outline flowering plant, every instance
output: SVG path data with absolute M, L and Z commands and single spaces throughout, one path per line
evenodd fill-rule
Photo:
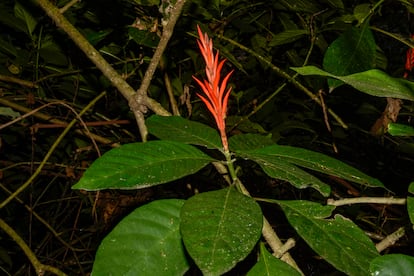
M 252 275 L 278 275 L 283 270 L 288 275 L 300 275 L 300 269 L 288 251 L 295 244 L 292 238 L 284 245 L 280 240 L 263 214 L 257 200 L 249 196 L 249 192 L 238 177 L 236 167 L 239 159 L 252 160 L 270 177 L 288 182 L 298 189 L 311 187 L 325 197 L 330 196 L 330 186 L 308 172 L 313 171 L 334 176 L 366 186 L 383 187 L 382 183 L 339 161 L 319 153 L 295 147 L 278 145 L 268 136 L 244 133 L 227 138 L 225 123 L 228 101 L 232 88 L 226 86 L 233 71 L 221 76 L 226 59 L 219 60 L 219 51 L 214 52 L 212 39 L 197 26 L 199 38 L 197 42 L 205 62 L 205 79 L 193 78 L 200 85 L 202 92 L 197 94 L 214 117 L 219 133 L 209 126 L 177 116 L 150 116 L 145 122 L 150 133 L 160 139 L 141 143 L 131 143 L 110 150 L 92 164 L 73 188 L 86 190 L 117 189 L 139 189 L 167 183 L 198 172 L 202 168 L 212 163 L 225 178 L 229 186 L 220 190 L 197 193 L 188 199 L 160 199 L 138 208 L 120 222 L 102 242 L 95 259 L 93 274 L 122 274 L 126 273 L 160 275 L 183 275 L 193 263 L 206 275 L 221 275 L 231 270 L 257 248 L 258 241 L 262 238 L 272 251 L 273 256 L 264 245 L 260 246 L 260 258 L 250 271 Z M 298 234 L 319 254 L 341 271 L 351 275 L 367 273 L 370 262 L 379 255 L 374 245 L 354 223 L 339 216 L 331 217 L 335 207 L 304 200 L 280 200 L 268 198 L 259 200 L 279 205 Z M 225 164 L 201 149 L 220 150 L 225 156 Z M 361 252 L 357 259 L 352 254 L 337 254 L 337 252 Z M 122 258 L 117 260 L 122 247 Z M 331 254 L 326 254 L 326 250 L 330 250 Z
M 224 59 L 219 62 L 219 50 L 214 55 L 213 48 L 213 43 L 206 33 L 203 34 L 199 26 L 197 26 L 199 36 L 198 45 L 206 64 L 205 70 L 207 79 L 201 80 L 193 76 L 194 80 L 198 83 L 204 92 L 205 96 L 197 94 L 207 107 L 215 119 L 221 138 L 223 146 L 225 152 L 229 152 L 227 138 L 225 128 L 225 121 L 227 109 L 228 99 L 232 89 L 230 86 L 226 91 L 228 81 L 234 70 L 230 71 L 221 81 L 221 71 L 226 60 Z

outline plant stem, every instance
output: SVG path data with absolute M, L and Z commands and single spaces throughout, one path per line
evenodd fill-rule
M 147 97 L 147 91 L 150 85 L 151 81 L 160 61 L 168 43 L 172 35 L 177 21 L 180 15 L 186 0 L 177 0 L 172 11 L 167 23 L 163 28 L 162 35 L 153 56 L 144 76 L 140 86 L 133 98 L 129 101 L 136 119 L 137 119 L 137 123 L 140 130 L 141 137 L 143 141 L 146 141 L 148 133 L 145 123 L 145 119 L 143 115 L 146 111 L 139 105 L 147 105 L 146 101 Z
M 304 275 L 298 266 L 295 261 L 288 252 L 284 252 L 286 248 L 264 215 L 263 217 L 263 223 L 262 234 L 266 241 L 273 251 L 273 255 L 279 258 L 287 263 L 293 267 L 299 272 Z M 230 151 L 223 151 L 224 155 L 226 159 L 227 166 L 227 170 L 230 175 L 231 179 L 231 184 L 234 184 L 239 191 L 245 195 L 251 197 L 250 193 L 243 184 L 238 178 L 233 164 L 234 160 L 232 160 Z M 223 171 L 222 167 L 219 172 Z M 220 166 L 218 164 L 214 164 L 217 166 Z M 226 170 L 224 167 L 224 172 Z
M 401 227 L 394 232 L 386 237 L 380 242 L 376 244 L 376 249 L 377 247 L 378 252 L 381 252 L 390 246 L 396 243 L 399 239 L 405 235 L 405 231 L 404 227 Z
M 354 204 L 372 203 L 377 204 L 385 204 L 392 205 L 390 204 L 401 205 L 405 205 L 406 203 L 406 199 L 404 198 L 397 198 L 389 197 L 391 198 L 379 197 L 360 197 L 356 198 L 349 198 L 337 200 L 330 199 L 326 200 L 328 205 L 338 206 Z

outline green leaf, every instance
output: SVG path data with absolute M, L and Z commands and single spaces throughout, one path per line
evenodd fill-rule
M 414 182 L 411 182 L 409 186 L 408 191 L 409 193 L 414 194 Z
M 25 21 L 15 16 L 13 9 L 9 9 L 8 4 L 7 6 L 5 2 L 0 2 L 0 22 L 18 32 L 22 32 L 27 34 L 27 27 Z M 2 44 L 3 42 L 7 40 L 3 40 L 2 39 Z M 7 42 L 10 43 L 10 41 Z
M 408 198 L 407 196 L 407 210 L 410 220 L 411 224 L 414 225 L 414 197 L 409 196 Z
M 47 36 L 42 40 L 41 46 L 39 49 L 39 53 L 42 58 L 43 58 L 45 63 L 47 64 L 51 64 L 59 66 L 67 66 L 68 64 L 68 58 L 67 56 L 60 47 L 51 37 Z
M 188 120 L 179 116 L 165 116 L 153 115 L 146 120 L 148 131 L 160 139 L 166 140 L 170 140 L 187 144 L 197 145 L 212 149 L 222 149 L 222 145 L 220 137 L 216 130 L 206 125 L 196 122 Z
M 318 6 L 316 1 L 300 0 L 280 0 L 275 3 L 278 3 L 282 4 L 286 8 L 291 11 L 302 12 L 306 12 L 312 14 L 317 12 L 320 10 L 320 6 Z
M 414 136 L 414 129 L 413 127 L 402 124 L 394 123 L 389 123 L 388 126 L 388 132 L 393 136 Z
M 4 41 L 1 37 L 0 39 L 0 52 L 2 52 L 8 55 L 17 56 L 17 50 L 14 45 L 5 40 Z M 0 17 L 1 19 L 1 15 L 0 13 Z
M 308 201 L 276 201 L 282 208 L 289 222 L 295 229 L 300 236 L 307 242 L 310 247 L 324 259 L 339 270 L 349 275 L 368 275 L 368 270 L 370 262 L 379 255 L 375 246 L 362 230 L 350 220 L 345 218 L 340 215 L 335 215 L 333 219 L 324 219 L 332 214 L 331 213 L 335 207 L 331 206 L 323 206 L 320 204 Z
M 132 1 L 139 5 L 148 6 L 159 6 L 160 4 L 160 0 L 134 0 Z
M 365 25 L 361 28 L 352 27 L 338 37 L 328 48 L 324 56 L 323 65 L 324 70 L 338 76 L 343 76 L 372 69 L 374 65 L 376 52 L 376 44 L 372 33 L 368 27 L 368 25 Z M 341 81 L 332 79 L 328 79 L 328 85 L 331 91 L 344 83 Z
M 98 158 L 84 174 L 78 183 L 71 188 L 75 189 L 93 190 L 110 189 L 135 189 L 147 187 L 172 181 L 196 172 L 214 160 L 193 146 L 171 141 L 151 141 L 144 143 L 135 143 L 123 145 L 106 152 L 102 157 Z
M 269 42 L 269 46 L 273 47 L 293 42 L 303 37 L 304 36 L 309 34 L 309 30 L 299 29 L 294 29 L 290 30 L 287 30 L 277 34 L 273 36 L 272 40 Z
M 292 267 L 286 263 L 275 257 L 267 251 L 263 243 L 260 243 L 260 255 L 258 261 L 248 273 L 247 276 L 271 276 L 275 275 L 282 276 L 291 276 L 302 275 Z
M 189 268 L 179 229 L 180 223 L 180 210 L 185 201 L 176 199 L 167 199 L 152 202 L 136 209 L 119 223 L 103 240 L 98 249 L 92 271 L 92 275 L 183 275 Z
M 258 133 L 267 134 L 267 132 L 260 124 L 253 122 L 249 119 L 246 119 L 240 116 L 228 116 L 226 120 L 226 125 L 231 128 L 235 125 L 237 124 L 237 129 L 243 132 L 250 133 Z
M 356 6 L 355 7 L 353 12 L 354 16 L 358 21 L 360 23 L 361 23 L 365 20 L 366 20 L 368 15 L 372 14 L 372 5 L 369 3 L 364 3 Z
M 32 34 L 37 25 L 37 20 L 32 16 L 30 12 L 18 2 L 17 1 L 14 8 L 14 12 L 17 18 L 22 19 L 26 24 L 26 33 L 32 36 Z
M 259 148 L 265 147 L 266 146 L 275 144 L 271 138 L 270 136 L 266 136 L 258 134 L 246 133 L 248 134 L 243 134 L 235 135 L 229 138 L 229 144 L 230 150 L 235 151 L 253 150 Z
M 406 255 L 400 254 L 389 254 L 377 257 L 372 261 L 370 265 L 370 269 L 371 275 L 380 276 L 397 276 L 414 275 L 414 257 Z
M 306 66 L 304 67 L 294 67 L 290 68 L 302 75 L 318 75 L 338 79 L 360 91 L 373 96 L 399 98 L 414 101 L 414 83 L 400 78 L 394 78 L 380 70 L 374 69 L 346 76 L 337 76 L 322 70 L 314 66 Z
M 338 9 L 344 9 L 344 5 L 342 1 L 343 0 L 326 0 L 322 2 L 325 2 L 331 6 L 332 7 Z
M 267 165 L 272 166 L 272 164 L 277 167 L 282 164 L 282 162 L 299 166 L 326 174 L 336 176 L 363 185 L 374 187 L 384 187 L 380 181 L 367 175 L 352 167 L 340 161 L 326 155 L 297 147 L 274 145 L 269 146 L 251 151 L 240 152 L 241 155 L 248 158 L 261 163 L 262 167 Z
M 186 249 L 204 275 L 220 275 L 232 269 L 237 263 L 245 258 L 251 251 L 260 237 L 262 228 L 262 213 L 260 208 L 256 202 L 251 198 L 244 195 L 231 187 L 226 189 L 198 194 L 187 200 L 181 211 L 181 230 L 182 236 Z
M 21 114 L 20 113 L 13 110 L 12 108 L 8 107 L 0 107 L 0 116 L 8 116 L 12 118 L 10 119 L 14 119 L 21 116 Z
M 132 27 L 131 27 L 129 28 L 128 29 L 128 33 L 131 38 L 139 45 L 140 45 L 151 48 L 156 48 L 159 42 L 159 36 L 155 33 L 148 30 L 140 30 L 136 28 Z
M 95 46 L 100 42 L 110 35 L 113 31 L 112 29 L 95 31 L 94 30 L 86 29 L 88 30 L 84 30 L 85 36 L 86 39 L 94 46 Z
M 324 196 L 329 196 L 331 191 L 330 186 L 324 183 L 317 178 L 312 175 L 308 173 L 280 158 L 266 155 L 260 155 L 255 153 L 249 152 L 239 152 L 237 156 L 254 161 L 259 164 L 265 173 L 269 176 L 273 178 L 284 180 L 288 182 L 297 188 L 302 189 L 310 187 L 318 191 Z

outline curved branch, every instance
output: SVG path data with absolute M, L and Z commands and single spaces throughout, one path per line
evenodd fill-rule
M 38 275 L 43 275 L 45 271 L 51 272 L 57 275 L 63 276 L 67 275 L 66 274 L 58 269 L 58 268 L 47 265 L 42 264 L 37 258 L 35 254 L 26 243 L 20 236 L 19 234 L 15 232 L 13 228 L 12 228 L 4 221 L 0 218 L 0 228 L 10 236 L 19 246 L 24 252 L 27 257 L 32 264 L 35 270 Z
M 143 107 L 147 107 L 157 114 L 165 116 L 172 115 L 167 110 L 162 107 L 159 103 L 154 100 L 147 97 L 147 96 L 139 98 L 140 102 L 134 102 L 134 98 L 137 93 L 88 41 L 61 13 L 58 8 L 47 0 L 35 0 L 39 5 L 56 24 L 60 28 L 68 35 L 71 39 L 86 55 L 109 80 L 120 92 L 129 103 L 133 111 L 139 111 L 142 115 Z M 178 0 L 170 18 L 170 21 L 165 28 L 164 32 L 154 56 L 158 55 L 161 56 L 165 48 L 174 28 L 176 22 L 178 18 L 185 0 Z M 145 75 L 143 82 L 139 91 L 146 91 L 157 66 L 160 58 L 153 58 Z M 138 122 L 142 120 L 143 116 L 138 116 L 137 119 Z M 141 92 L 142 96 L 145 94 Z

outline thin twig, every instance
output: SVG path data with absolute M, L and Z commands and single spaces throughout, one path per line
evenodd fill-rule
M 167 70 L 166 72 L 166 67 L 165 63 L 162 58 L 159 63 L 161 71 L 163 71 L 164 77 L 165 88 L 166 88 L 169 99 L 172 112 L 174 116 L 180 116 L 180 114 L 176 99 L 175 100 L 173 88 Z
M 146 111 L 142 104 L 149 106 L 145 100 L 147 99 L 147 92 L 154 74 L 169 41 L 172 35 L 177 21 L 180 15 L 186 0 L 177 0 L 176 4 L 172 10 L 167 24 L 163 27 L 162 35 L 149 65 L 146 71 L 140 86 L 135 95 L 133 99 L 129 99 L 129 103 L 137 121 L 141 136 L 142 140 L 146 142 L 148 133 L 145 123 L 145 119 L 143 115 Z
M 54 237 L 66 247 L 72 251 L 76 251 L 79 252 L 84 251 L 88 251 L 85 249 L 78 249 L 73 247 L 60 237 L 60 234 L 56 232 L 56 231 L 49 223 L 33 210 L 33 208 L 25 204 L 20 198 L 16 196 L 15 198 L 19 203 L 23 205 L 28 212 L 29 212 L 45 226 L 52 233 Z M 0 183 L 0 188 L 1 188 L 9 194 L 13 193 L 6 187 Z
M 140 101 L 138 102 L 134 102 L 134 98 L 137 93 L 107 61 L 102 56 L 89 42 L 61 13 L 58 8 L 47 0 L 36 0 L 36 1 L 56 24 L 60 28 L 69 36 L 72 40 L 86 55 L 109 80 L 118 90 L 128 102 L 135 115 L 137 115 L 136 110 L 140 113 L 147 111 L 142 106 L 147 107 L 157 114 L 165 116 L 170 115 L 170 112 L 163 108 L 159 103 L 152 99 L 148 98 L 146 94 L 143 94 L 135 99 Z M 153 73 L 149 72 L 145 74 L 146 83 L 141 85 L 143 90 L 148 88 Z M 176 6 L 173 10 L 173 14 L 177 9 L 178 11 L 177 19 L 181 9 L 177 8 L 186 1 L 181 0 L 177 2 Z M 150 62 L 149 70 L 155 71 L 154 67 L 158 66 L 158 62 L 154 65 Z M 135 117 L 139 125 L 143 120 L 143 115 Z M 161 39 L 166 46 L 166 41 L 161 38 Z M 175 14 L 171 16 L 171 20 L 173 20 Z M 159 51 L 155 53 L 162 55 Z M 165 29 L 169 30 L 168 25 Z M 169 38 L 166 33 L 166 38 Z
M 401 238 L 405 235 L 405 231 L 404 227 L 401 227 L 394 232 L 386 237 L 380 242 L 376 244 L 376 249 L 377 247 L 378 252 L 381 252 L 387 248 L 393 245 Z
M 32 182 L 40 173 L 47 161 L 53 153 L 62 140 L 69 131 L 76 123 L 78 118 L 74 118 L 68 125 L 55 141 L 51 146 L 42 161 L 42 162 L 30 178 L 22 185 L 11 195 L 6 199 L 0 203 L 0 210 L 4 207 L 19 194 L 29 186 Z M 78 115 L 79 118 L 85 113 L 100 99 L 107 93 L 103 92 L 94 99 L 86 106 L 84 108 Z
M 60 125 L 63 125 L 67 126 L 67 122 L 57 119 L 52 116 L 39 112 L 42 109 L 48 106 L 52 105 L 61 104 L 66 104 L 62 101 L 55 101 L 44 105 L 33 110 L 24 106 L 18 104 L 12 101 L 10 101 L 4 98 L 0 98 L 0 104 L 10 107 L 18 111 L 25 113 L 21 116 L 0 126 L 0 130 L 13 124 L 27 117 L 32 116 L 48 122 Z M 89 132 L 89 133 L 81 129 L 76 129 L 75 132 L 79 134 L 87 136 L 94 140 L 106 145 L 110 145 L 113 147 L 119 146 L 119 143 L 115 143 L 107 138 Z
M 82 0 L 71 0 L 71 1 L 61 8 L 59 10 L 62 14 L 64 13 L 70 8 L 77 3 L 81 1 Z
M 51 272 L 57 275 L 62 276 L 66 275 L 65 273 L 58 269 L 58 268 L 47 265 L 42 264 L 37 258 L 35 254 L 21 237 L 18 233 L 16 233 L 14 229 L 10 227 L 7 223 L 0 218 L 0 228 L 10 236 L 19 246 L 24 252 L 27 257 L 32 264 L 35 270 L 38 275 L 43 275 L 45 271 Z
M 24 80 L 14 77 L 10 76 L 0 75 L 0 81 L 9 82 L 19 84 L 23 86 L 25 86 L 31 88 L 38 88 L 38 85 L 35 83 L 31 81 Z
M 391 197 L 387 198 L 383 197 L 359 197 L 357 198 L 349 198 L 337 200 L 329 199 L 327 201 L 327 205 L 340 206 L 344 205 L 357 204 L 362 204 L 366 203 L 373 204 L 401 205 L 405 205 L 406 203 L 406 199 L 404 198 L 395 198 Z

